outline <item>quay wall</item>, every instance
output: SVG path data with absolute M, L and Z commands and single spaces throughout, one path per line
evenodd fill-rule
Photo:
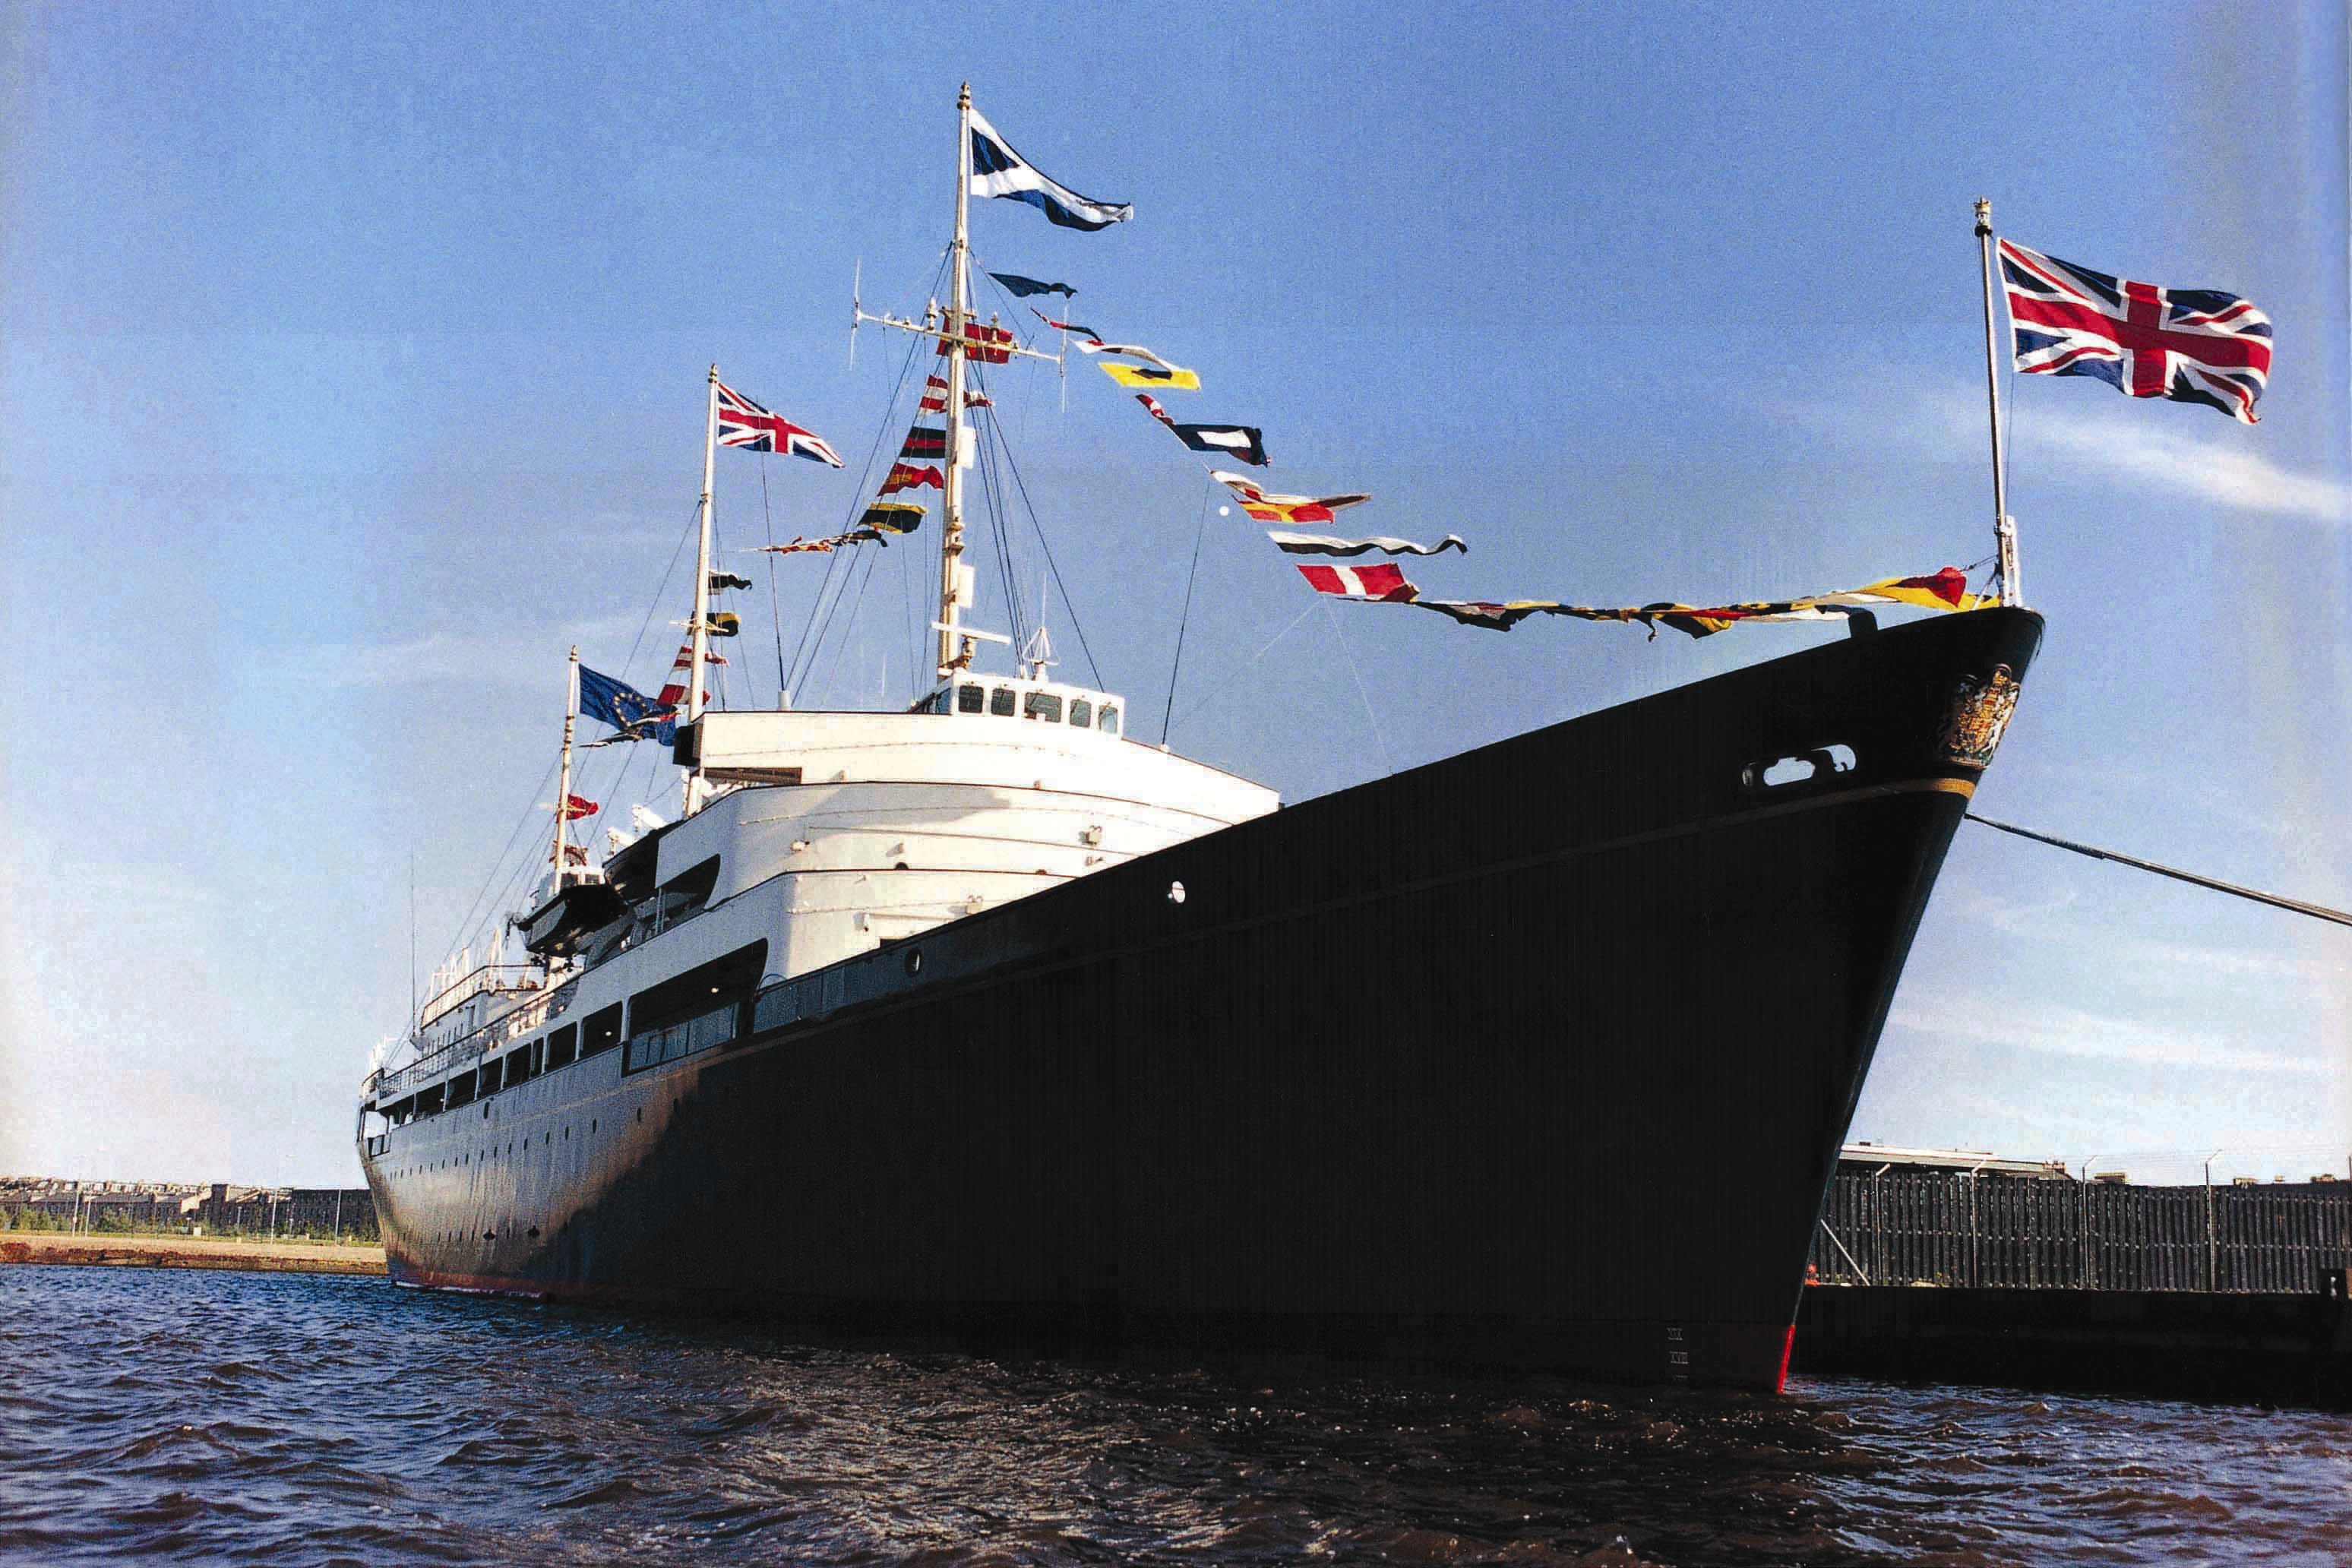
M 341 1274 L 382 1277 L 387 1272 L 382 1246 L 167 1236 L 71 1235 L 41 1233 L 0 1234 L 0 1264 L 70 1265 Z
M 1834 1178 L 1813 1237 L 1809 1277 L 1822 1283 L 1866 1287 L 1930 1285 L 1966 1289 L 2308 1294 L 2352 1265 L 2352 1183 L 2160 1186 L 1980 1175 L 1937 1170 L 1857 1171 L 1849 1163 Z

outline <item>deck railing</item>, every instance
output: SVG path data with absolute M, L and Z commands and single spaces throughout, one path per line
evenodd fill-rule
M 378 1100 L 431 1081 L 457 1067 L 479 1058 L 529 1033 L 562 1010 L 577 980 L 576 976 L 550 992 L 542 993 L 488 1023 L 430 1049 L 399 1069 L 379 1069 L 363 1088 L 363 1094 Z

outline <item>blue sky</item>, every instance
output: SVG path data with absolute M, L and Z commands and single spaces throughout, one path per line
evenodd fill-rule
M 425 968 L 463 929 L 555 748 L 566 653 L 656 684 L 684 609 L 682 571 L 656 596 L 698 489 L 704 366 L 835 441 L 853 471 L 721 453 L 721 542 L 832 531 L 857 504 L 856 460 L 908 411 L 888 402 L 904 351 L 870 329 L 846 361 L 852 270 L 870 305 L 919 306 L 947 233 L 956 81 L 1047 172 L 1139 215 L 1103 235 L 1066 234 L 1010 202 L 974 209 L 982 264 L 1078 285 L 1071 316 L 1202 371 L 1179 416 L 1263 426 L 1282 489 L 1371 489 L 1364 531 L 1472 541 L 1411 574 L 1430 594 L 1613 603 L 1782 595 L 1977 560 L 1990 551 L 1972 197 L 1992 195 L 2002 233 L 2096 268 L 2248 294 L 2277 322 L 2278 361 L 2258 428 L 2076 380 L 2012 383 L 2012 506 L 2049 642 L 1980 805 L 1988 814 L 2339 906 L 2352 901 L 2352 471 L 2347 471 L 2346 55 L 2341 8 L 2286 4 L 2239 11 L 2222 37 L 2204 7 L 1894 7 L 1293 6 L 1239 19 L 1175 8 L 920 6 L 797 10 L 226 6 L 168 12 L 10 6 L 0 16 L 10 136 L 0 153 L 0 471 L 6 879 L 0 932 L 0 1170 L 322 1183 L 354 1179 L 349 1113 L 367 1053 L 407 1008 L 411 856 Z M 1855 1132 L 2179 1173 L 2217 1145 L 2247 1171 L 2339 1169 L 2352 1141 L 2352 950 L 2342 932 L 1966 827 L 1927 919 Z M 1386 608 L 1325 613 L 1240 516 L 1208 519 L 1172 741 L 1300 798 L 1836 634 L 1752 627 L 1706 641 L 1541 621 L 1502 637 Z M 998 405 L 1069 590 L 1048 617 L 1074 677 L 1080 641 L 1156 732 L 1204 489 L 1201 467 L 1087 366 L 998 371 Z M 798 697 L 811 706 L 908 693 L 922 552 L 894 548 Z M 728 682 L 736 701 L 773 698 L 765 563 Z M 789 654 L 824 564 L 801 557 L 778 568 Z M 625 805 L 653 770 L 595 752 L 583 793 Z

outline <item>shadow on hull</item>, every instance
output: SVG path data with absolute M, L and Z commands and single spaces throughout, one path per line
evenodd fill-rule
M 1094 1351 L 1194 1350 L 1780 1386 L 1812 1227 L 1928 891 L 2042 632 L 2031 612 L 1990 609 L 1822 646 L 1314 800 L 929 932 L 851 963 L 896 965 L 890 986 L 842 1011 L 626 1076 L 618 1052 L 523 1086 L 501 1110 L 428 1118 L 369 1163 L 397 1279 L 572 1300 L 759 1314 L 856 1333 Z M 427 1182 L 388 1173 L 448 1164 Z

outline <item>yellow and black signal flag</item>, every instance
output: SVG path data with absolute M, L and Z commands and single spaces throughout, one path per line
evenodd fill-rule
M 732 612 L 713 612 L 707 616 L 705 626 L 706 632 L 710 637 L 729 637 L 740 635 L 741 630 L 740 616 Z
M 1441 613 L 1464 625 L 1507 631 L 1529 616 L 1543 615 L 1591 621 L 1638 624 L 1649 628 L 1653 637 L 1662 625 L 1696 638 L 1706 637 L 1745 622 L 1821 622 L 1844 619 L 1852 610 L 1897 604 L 1948 612 L 1968 612 L 1994 605 L 1995 596 L 1969 593 L 1966 573 L 1948 565 L 1933 574 L 1880 580 L 1857 588 L 1780 601 L 1761 601 L 1708 606 L 1670 602 L 1623 607 L 1600 607 L 1528 600 L 1498 602 L 1415 599 L 1417 606 Z
M 1202 385 L 1196 371 L 1182 367 L 1142 366 L 1104 362 L 1097 366 L 1118 385 L 1130 388 L 1181 390 L 1190 391 L 1200 390 Z
M 910 503 L 877 502 L 869 506 L 859 519 L 859 526 L 900 534 L 915 531 L 927 512 L 923 506 Z

